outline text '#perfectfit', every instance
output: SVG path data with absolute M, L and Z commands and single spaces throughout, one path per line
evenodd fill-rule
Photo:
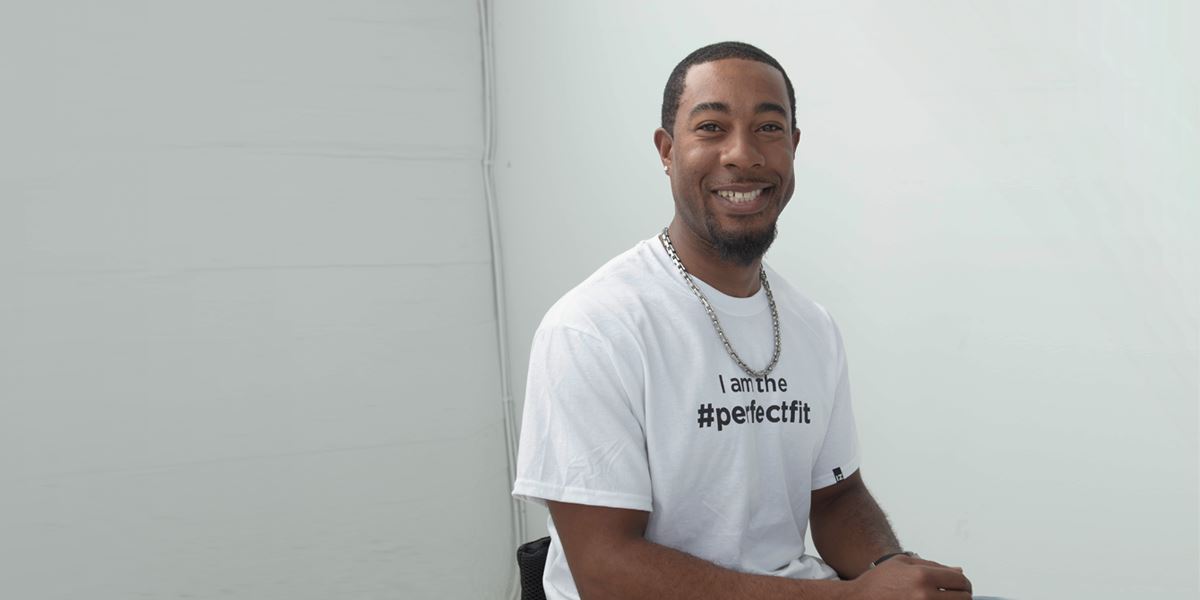
M 751 400 L 750 405 L 728 407 L 720 406 L 714 407 L 712 403 L 700 403 L 698 411 L 698 423 L 700 428 L 710 427 L 716 422 L 718 432 L 731 424 L 784 423 L 810 424 L 810 406 L 805 402 L 795 400 L 766 405 L 758 404 L 756 400 Z

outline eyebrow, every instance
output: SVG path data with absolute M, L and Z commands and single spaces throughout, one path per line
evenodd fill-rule
M 713 111 L 728 114 L 732 112 L 726 103 L 719 102 L 704 102 L 696 105 L 690 112 L 689 118 L 693 117 L 699 113 L 707 111 Z M 755 114 L 759 114 L 767 112 L 775 112 L 786 118 L 788 114 L 785 108 L 777 103 L 769 102 L 763 102 L 756 105 Z

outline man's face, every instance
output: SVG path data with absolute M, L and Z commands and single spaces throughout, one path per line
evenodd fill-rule
M 726 59 L 692 66 L 687 73 L 672 136 L 659 128 L 654 137 L 664 163 L 670 167 L 671 185 L 678 215 L 692 233 L 718 250 L 722 259 L 745 265 L 762 256 L 774 238 L 777 219 L 794 192 L 793 160 L 800 133 L 791 129 L 790 103 L 782 74 L 768 64 L 744 59 Z

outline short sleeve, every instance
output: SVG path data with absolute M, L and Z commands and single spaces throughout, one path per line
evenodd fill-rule
M 834 484 L 855 472 L 860 467 L 860 452 L 856 425 L 853 413 L 847 361 L 842 337 L 838 328 L 831 318 L 830 323 L 833 335 L 834 373 L 835 381 L 832 407 L 827 431 L 818 454 L 813 462 L 812 481 L 812 489 L 819 489 Z
M 544 324 L 535 335 L 531 351 L 513 497 L 544 505 L 547 500 L 651 511 L 651 489 L 640 391 L 636 383 L 641 377 L 631 366 L 622 364 L 610 341 L 570 327 Z

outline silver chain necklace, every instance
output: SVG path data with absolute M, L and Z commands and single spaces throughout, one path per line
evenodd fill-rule
M 764 378 L 774 369 L 778 362 L 781 350 L 781 339 L 778 314 L 777 310 L 764 268 L 760 265 L 759 277 L 767 297 L 772 319 L 774 342 L 774 352 L 769 364 L 762 371 L 755 370 L 748 366 L 738 355 L 727 338 L 720 324 L 717 316 L 709 301 L 697 286 L 679 258 L 671 242 L 667 227 L 663 228 L 659 238 L 669 256 L 694 294 L 698 297 L 709 316 L 716 332 L 730 356 L 742 370 L 752 377 L 759 378 Z

